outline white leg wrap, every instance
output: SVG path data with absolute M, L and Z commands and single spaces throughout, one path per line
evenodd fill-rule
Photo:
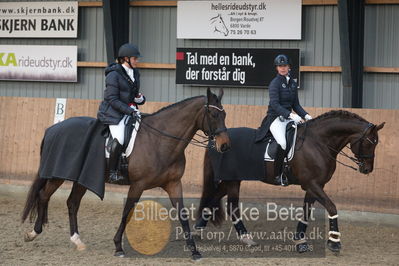
M 304 238 L 296 240 L 293 240 L 293 241 L 296 245 L 306 243 L 307 241 L 305 236 Z
M 242 220 L 240 218 L 238 219 L 237 220 L 232 222 L 234 226 L 235 225 L 237 224 Z
M 337 237 L 341 236 L 341 233 L 336 231 L 330 231 L 327 233 L 331 236 L 332 235 L 339 236 Z
M 298 221 L 304 224 L 307 225 L 308 225 L 308 222 L 301 219 Z
M 337 214 L 333 216 L 328 215 L 329 220 L 330 219 L 334 219 L 338 218 L 338 214 Z
M 330 236 L 329 239 L 330 240 L 334 242 L 340 242 L 340 238 L 334 238 Z
M 74 234 L 70 239 L 72 243 L 73 242 L 76 245 L 78 250 L 83 250 L 87 247 L 85 245 L 81 240 L 79 234 L 75 233 Z
M 207 207 L 203 209 L 203 213 L 207 215 L 213 214 L 212 213 L 212 212 L 210 208 Z

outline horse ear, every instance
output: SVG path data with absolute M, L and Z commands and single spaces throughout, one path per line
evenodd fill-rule
M 376 130 L 378 131 L 384 127 L 385 123 L 384 121 L 382 124 L 381 122 L 381 124 L 376 126 Z
M 221 100 L 224 94 L 224 90 L 221 88 L 219 91 L 218 98 L 219 102 L 221 102 Z
M 210 89 L 210 87 L 207 88 L 207 93 L 208 103 L 211 98 L 212 93 Z

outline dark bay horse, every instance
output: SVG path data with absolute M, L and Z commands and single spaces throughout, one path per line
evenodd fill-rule
M 358 164 L 360 173 L 367 174 L 373 172 L 375 149 L 378 142 L 378 131 L 384 127 L 385 122 L 379 125 L 373 125 L 358 115 L 347 111 L 331 111 L 320 116 L 299 126 L 297 136 L 297 149 L 293 158 L 289 163 L 293 176 L 297 178 L 294 183 L 306 191 L 303 209 L 304 217 L 298 223 L 294 239 L 296 243 L 297 251 L 302 252 L 308 251 L 308 247 L 305 236 L 309 218 L 311 214 L 311 206 L 316 200 L 327 209 L 329 220 L 329 238 L 326 244 L 331 251 L 338 252 L 341 247 L 337 210 L 335 205 L 323 190 L 324 186 L 328 183 L 335 171 L 338 153 L 349 144 L 352 152 L 355 156 L 352 160 Z M 221 199 L 227 194 L 228 213 L 242 242 L 248 245 L 257 245 L 249 236 L 240 216 L 240 211 L 238 207 L 239 199 L 240 181 L 222 181 L 215 187 L 214 174 L 208 152 L 206 152 L 204 163 L 204 181 L 202 196 L 195 229 L 203 229 L 209 220 L 216 224 L 220 224 L 224 216 L 221 206 Z M 274 184 L 273 166 L 271 162 L 265 162 L 265 178 L 263 182 L 270 184 Z M 233 150 L 235 143 L 231 143 Z M 208 213 L 208 217 L 203 215 Z
M 164 108 L 151 115 L 142 118 L 141 126 L 137 134 L 136 144 L 130 157 L 128 169 L 130 185 L 119 228 L 114 238 L 116 256 L 124 256 L 124 251 L 122 247 L 122 235 L 128 222 L 128 215 L 140 198 L 144 190 L 159 187 L 163 188 L 168 194 L 173 206 L 178 208 L 178 214 L 184 208 L 181 179 L 184 173 L 186 161 L 184 151 L 197 130 L 201 130 L 207 135 L 214 138 L 216 149 L 221 152 L 226 151 L 229 147 L 229 139 L 226 132 L 225 121 L 226 114 L 221 103 L 223 93 L 222 89 L 217 97 L 208 87 L 207 96 L 199 96 L 187 99 Z M 37 216 L 33 231 L 25 235 L 25 241 L 31 241 L 42 232 L 43 224 L 47 222 L 48 203 L 51 196 L 60 186 L 65 181 L 60 179 L 42 179 L 37 175 L 31 187 L 22 216 L 22 223 L 31 212 L 31 221 Z M 77 214 L 81 200 L 87 189 L 75 181 L 67 203 L 69 214 L 71 241 L 76 244 L 78 251 L 86 248 L 80 238 L 78 231 Z M 183 217 L 179 218 L 186 237 L 187 246 L 191 249 L 193 260 L 201 259 L 201 254 L 197 251 L 195 243 L 191 235 L 188 220 Z

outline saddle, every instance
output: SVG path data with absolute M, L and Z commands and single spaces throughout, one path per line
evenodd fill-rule
M 289 161 L 293 158 L 295 149 L 296 136 L 297 132 L 297 126 L 294 121 L 292 121 L 287 124 L 286 129 L 286 142 L 287 144 L 286 149 L 287 153 L 285 155 L 285 162 Z M 270 136 L 266 138 L 266 142 L 267 142 L 264 160 L 274 162 L 275 158 L 276 158 L 277 148 L 277 143 L 273 136 L 270 133 Z
M 118 168 L 120 172 L 124 177 L 128 177 L 128 162 L 127 157 L 132 153 L 134 144 L 140 122 L 136 121 L 138 120 L 136 116 L 129 116 L 125 123 L 125 128 L 124 137 L 125 137 L 123 146 L 122 147 L 122 152 Z M 108 158 L 111 150 L 111 146 L 113 138 L 111 133 L 109 130 L 106 139 L 106 158 Z

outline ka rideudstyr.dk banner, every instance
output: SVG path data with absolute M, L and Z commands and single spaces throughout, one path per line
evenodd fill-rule
M 43 81 L 66 82 L 77 82 L 77 46 L 57 46 L 25 45 L 0 45 L 0 80 L 16 80 Z

